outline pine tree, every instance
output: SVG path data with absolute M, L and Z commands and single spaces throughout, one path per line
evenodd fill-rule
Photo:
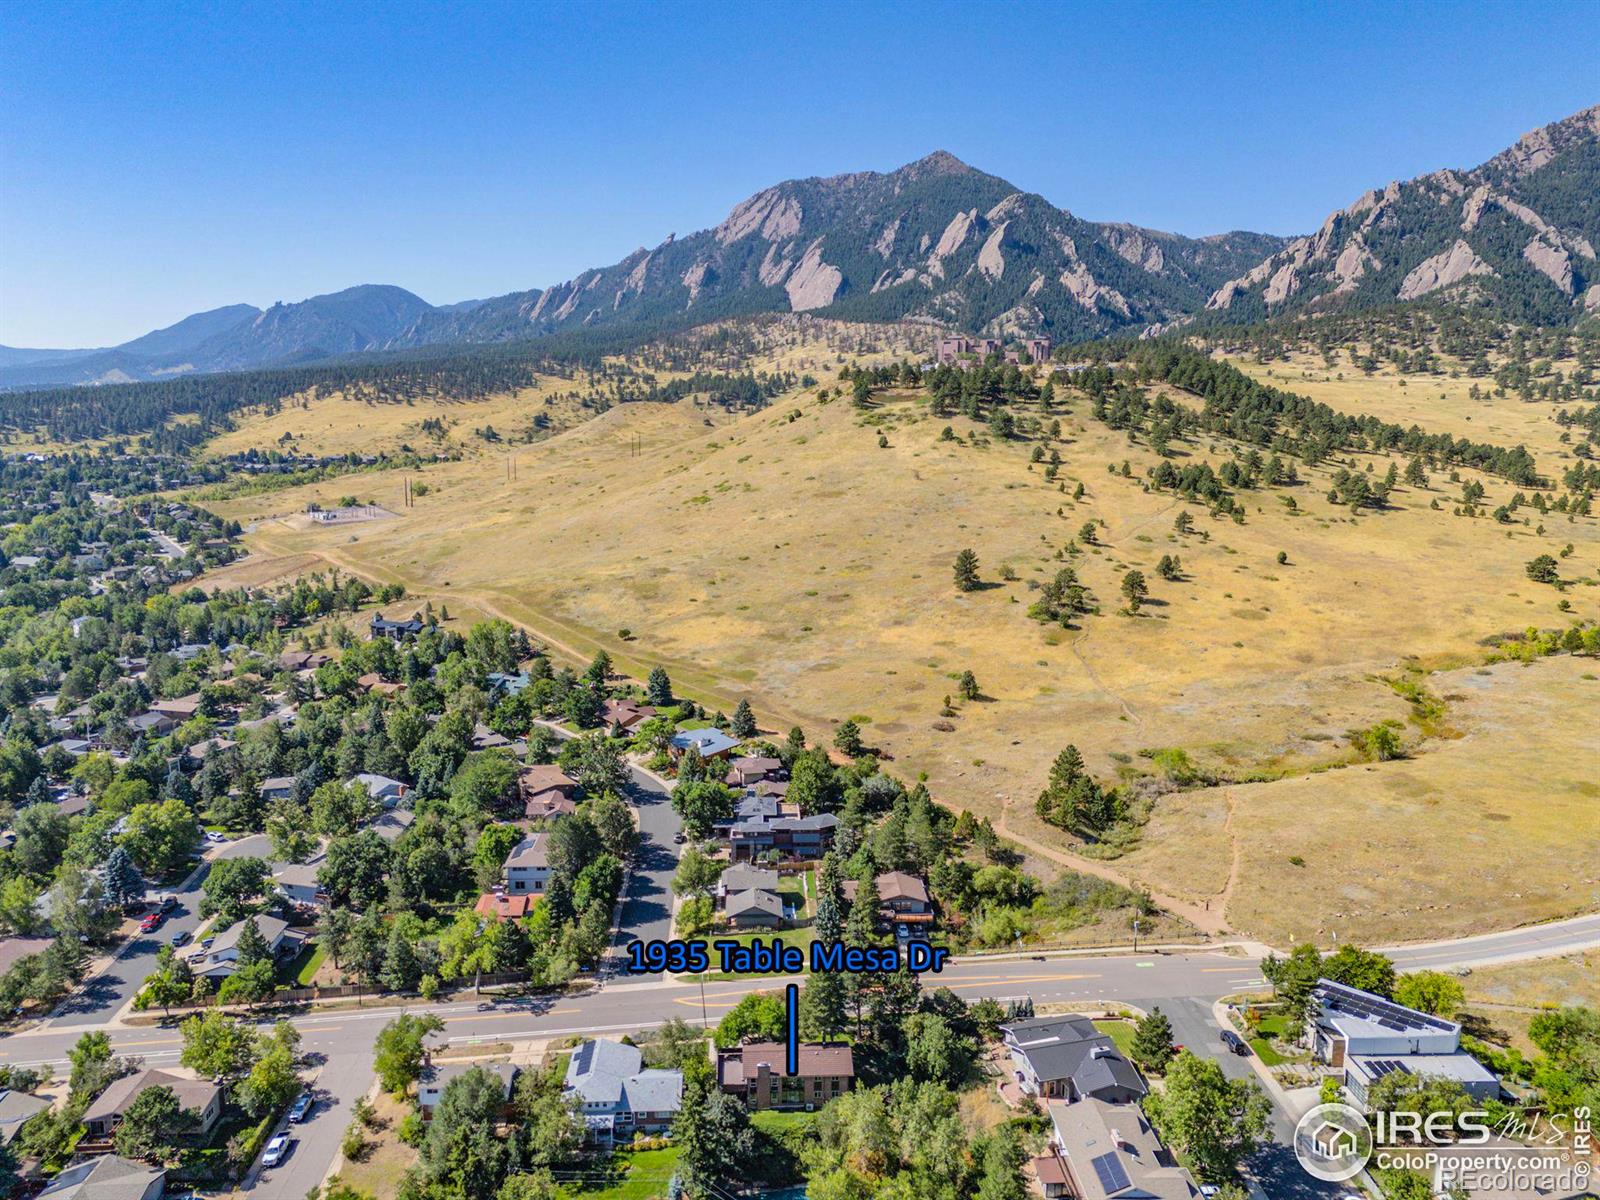
M 758 731 L 756 721 L 750 704 L 747 699 L 741 699 L 733 714 L 730 725 L 732 734 L 742 740 L 754 737 Z
M 670 680 L 668 674 L 659 664 L 652 668 L 648 676 L 646 686 L 647 699 L 650 704 L 657 707 L 665 707 L 671 705 L 673 699 Z
M 145 894 L 145 882 L 125 847 L 119 845 L 112 850 L 106 861 L 104 886 L 107 900 L 113 905 L 125 908 L 141 901 Z
M 976 553 L 969 548 L 959 552 L 954 563 L 954 578 L 957 588 L 965 593 L 979 589 L 980 583 L 978 575 L 979 563 Z
M 863 750 L 859 725 L 853 720 L 847 718 L 836 730 L 834 738 L 834 744 L 840 751 L 853 758 L 860 756 Z
M 1173 1032 L 1169 1019 L 1155 1006 L 1148 1015 L 1139 1020 L 1136 1026 L 1130 1049 L 1130 1056 L 1141 1068 L 1157 1073 L 1163 1073 L 1174 1054 Z
M 872 872 L 868 871 L 857 885 L 855 898 L 851 905 L 846 925 L 846 940 L 850 945 L 860 947 L 873 945 L 878 941 L 877 928 L 880 895 Z
M 254 918 L 246 918 L 237 940 L 237 965 L 240 970 L 260 962 L 271 961 L 272 953 Z

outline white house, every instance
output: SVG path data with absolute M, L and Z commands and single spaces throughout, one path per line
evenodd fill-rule
M 512 894 L 541 893 L 545 890 L 550 874 L 546 848 L 546 838 L 542 832 L 533 832 L 515 846 L 505 860 L 504 869 L 507 891 Z
M 630 1138 L 635 1131 L 668 1129 L 679 1107 L 683 1089 L 682 1073 L 676 1070 L 644 1069 L 639 1048 L 606 1039 L 593 1039 L 580 1044 L 569 1058 L 563 1091 L 579 1099 L 590 1138 L 601 1143 Z
M 1451 1078 L 1475 1098 L 1496 1097 L 1500 1091 L 1498 1077 L 1460 1048 L 1460 1024 L 1411 1009 L 1383 997 L 1322 978 L 1312 990 L 1313 1008 L 1304 1040 L 1317 1060 L 1344 1071 L 1344 1086 L 1358 1103 L 1365 1104 L 1370 1086 L 1389 1073 L 1402 1072 L 1410 1075 Z
M 402 782 L 382 775 L 370 773 L 362 773 L 355 776 L 350 782 L 362 784 L 372 799 L 380 803 L 386 809 L 394 809 L 410 792 L 410 786 Z
M 317 882 L 319 863 L 295 864 L 280 865 L 272 874 L 276 891 L 292 904 L 320 907 L 328 903 L 329 898 Z
M 191 969 L 196 976 L 220 980 L 232 976 L 238 968 L 238 940 L 247 921 L 240 921 L 209 940 L 209 944 L 203 941 L 189 959 Z M 290 929 L 285 921 L 271 916 L 259 916 L 252 918 L 272 954 L 279 958 L 287 957 L 299 950 L 304 935 Z

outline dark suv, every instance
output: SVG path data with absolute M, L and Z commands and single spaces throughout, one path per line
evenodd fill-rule
M 1249 1056 L 1251 1052 L 1249 1045 L 1235 1031 L 1228 1029 L 1224 1029 L 1221 1034 L 1221 1039 L 1224 1045 L 1235 1054 L 1242 1056 Z

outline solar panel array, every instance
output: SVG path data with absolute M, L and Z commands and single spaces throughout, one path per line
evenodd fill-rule
M 1392 1073 L 1411 1074 L 1410 1069 L 1404 1064 L 1396 1060 L 1388 1059 L 1370 1061 L 1365 1064 L 1366 1069 L 1374 1080 L 1380 1079 Z
M 1104 1191 L 1109 1195 L 1113 1195 L 1117 1192 L 1131 1185 L 1131 1180 L 1123 1164 L 1116 1153 L 1108 1153 L 1092 1158 L 1091 1164 Z
M 1434 1029 L 1447 1032 L 1454 1032 L 1458 1027 L 1450 1022 L 1406 1008 L 1386 999 L 1326 981 L 1319 984 L 1317 989 L 1329 1009 L 1372 1021 L 1392 1030 Z

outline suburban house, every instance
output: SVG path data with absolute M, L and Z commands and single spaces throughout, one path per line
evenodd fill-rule
M 299 864 L 280 864 L 273 872 L 272 876 L 276 892 L 291 904 L 320 907 L 328 902 L 329 898 L 317 881 L 319 865 L 315 863 Z
M 167 716 L 180 724 L 193 718 L 200 712 L 201 698 L 197 692 L 179 698 L 153 701 L 149 706 L 149 711 Z
M 282 799 L 288 799 L 292 796 L 294 785 L 294 780 L 292 776 L 268 777 L 259 786 L 259 794 L 263 802 L 269 802 Z
M 1148 1090 L 1136 1069 L 1116 1048 L 1111 1038 L 1097 1030 L 1088 1018 L 1070 1015 L 1031 1019 L 1003 1026 L 1004 1043 L 1011 1055 L 1016 1083 L 1026 1092 L 1048 1099 L 1080 1100 L 1092 1098 L 1114 1104 L 1132 1104 Z
M 798 806 L 785 803 L 781 796 L 767 794 L 755 789 L 744 791 L 735 799 L 732 816 L 714 821 L 712 827 L 714 834 L 722 839 L 729 839 L 733 826 L 743 823 L 759 823 L 779 818 L 796 817 L 800 815 Z
M 770 853 L 781 859 L 800 860 L 819 860 L 831 845 L 838 822 L 835 814 L 825 813 L 806 817 L 784 817 L 768 820 L 735 822 L 728 831 L 730 852 L 733 861 L 748 860 Z
M 0 1091 L 0 1144 L 10 1144 L 23 1124 L 34 1115 L 51 1107 L 50 1102 L 38 1096 L 8 1088 Z
M 208 1132 L 221 1116 L 223 1089 L 211 1080 L 199 1080 L 152 1067 L 112 1081 L 85 1110 L 82 1119 L 86 1129 L 85 1141 L 92 1143 L 105 1142 L 111 1139 L 128 1108 L 139 1094 L 153 1087 L 168 1087 L 174 1093 L 181 1108 L 193 1111 L 198 1118 L 197 1136 Z
M 166 1171 L 112 1154 L 108 1154 L 65 1167 L 37 1196 L 35 1200 L 158 1200 L 164 1193 Z
M 185 759 L 188 764 L 195 766 L 202 765 L 208 756 L 234 748 L 237 744 L 233 740 L 219 736 L 214 736 L 190 745 L 185 751 Z
M 148 711 L 129 718 L 126 725 L 135 736 L 156 737 L 164 737 L 175 730 L 179 723 L 168 715 L 152 711 Z
M 563 1091 L 579 1100 L 590 1139 L 603 1144 L 631 1138 L 635 1131 L 661 1131 L 669 1128 L 680 1104 L 683 1088 L 682 1073 L 676 1070 L 645 1069 L 639 1048 L 607 1039 L 592 1039 L 579 1044 L 569 1057 Z
M 1068 1197 L 1079 1200 L 1194 1200 L 1202 1194 L 1193 1179 L 1167 1150 L 1137 1104 L 1108 1102 L 1091 1097 L 1073 1104 L 1054 1099 L 1047 1104 L 1053 1128 L 1047 1154 L 1032 1161 L 1033 1170 L 1046 1197 Z
M 517 780 L 518 793 L 527 819 L 538 820 L 573 814 L 575 810 L 575 793 L 577 785 L 560 767 L 550 764 L 537 764 L 522 767 Z
M 279 665 L 285 670 L 292 672 L 314 670 L 332 661 L 331 656 L 324 653 L 312 651 L 286 651 L 279 656 Z
M 1469 1094 L 1478 1099 L 1498 1097 L 1500 1089 L 1498 1077 L 1460 1047 L 1461 1025 L 1407 1008 L 1383 997 L 1322 978 L 1312 990 L 1312 1014 L 1307 1023 L 1305 1042 L 1317 1060 L 1344 1071 L 1343 1085 L 1358 1103 L 1365 1106 L 1370 1085 L 1392 1072 L 1451 1078 Z
M 702 759 L 709 761 L 725 757 L 739 745 L 739 740 L 715 728 L 706 727 L 690 730 L 682 730 L 672 735 L 669 752 L 675 760 L 692 747 L 697 749 Z
M 446 1088 L 453 1079 L 475 1069 L 488 1071 L 500 1080 L 503 1090 L 503 1101 L 501 1116 L 510 1120 L 515 1114 L 512 1104 L 513 1086 L 519 1069 L 512 1064 L 502 1062 L 433 1064 L 430 1058 L 426 1059 L 418 1083 L 418 1107 L 424 1119 L 430 1119 Z
M 397 643 L 413 640 L 424 631 L 425 625 L 420 619 L 414 618 L 406 620 L 391 620 L 375 614 L 371 619 L 369 630 L 369 640 L 385 638 Z
M 783 770 L 781 760 L 775 758 L 755 756 L 742 756 L 731 761 L 724 782 L 731 787 L 741 788 L 752 787 L 757 784 L 780 776 Z
M 735 929 L 776 928 L 784 925 L 787 915 L 779 890 L 779 875 L 777 871 L 737 863 L 725 869 L 716 886 L 715 897 L 716 908 Z
M 357 783 L 364 787 L 371 798 L 387 809 L 392 809 L 402 802 L 408 795 L 410 791 L 409 785 L 386 776 L 370 773 L 361 773 L 354 776 L 350 782 Z
M 818 1108 L 855 1086 L 855 1074 L 851 1046 L 840 1043 L 800 1043 L 797 1074 L 787 1074 L 786 1045 L 777 1042 L 747 1043 L 729 1050 L 713 1051 L 716 1056 L 716 1073 L 720 1090 L 740 1098 L 751 1111 L 780 1108 Z
M 383 813 L 365 827 L 376 833 L 384 842 L 393 843 L 414 823 L 416 816 L 412 810 L 396 808 Z
M 602 704 L 601 717 L 601 726 L 614 736 L 632 736 L 644 722 L 656 715 L 657 711 L 653 706 L 640 704 L 632 699 L 608 699 Z
M 514 920 L 526 917 L 538 901 L 536 896 L 523 894 L 509 895 L 501 891 L 493 891 L 481 894 L 474 908 L 475 912 L 482 916 L 491 917 L 497 920 Z
M 391 696 L 399 694 L 405 690 L 405 684 L 397 682 L 386 681 L 378 672 L 368 672 L 358 677 L 356 681 L 357 686 L 363 694 L 376 694 L 384 696 Z
M 514 894 L 543 893 L 550 875 L 544 834 L 535 832 L 528 835 L 510 851 L 503 866 L 507 892 Z
M 518 694 L 530 686 L 531 680 L 527 673 L 511 674 L 500 672 L 489 672 L 486 678 L 491 698 L 497 698 L 503 695 L 513 695 Z
M 238 941 L 247 920 L 254 919 L 257 927 L 272 954 L 277 958 L 286 958 L 298 952 L 303 941 L 303 934 L 293 930 L 280 918 L 269 916 L 256 916 L 236 923 L 210 940 L 210 945 L 200 944 L 189 958 L 191 969 L 196 976 L 220 980 L 232 976 L 237 969 Z
M 492 749 L 509 749 L 515 746 L 512 740 L 486 724 L 480 722 L 475 725 L 470 748 L 477 751 Z
M 934 916 L 928 890 L 922 879 L 903 872 L 893 871 L 877 875 L 874 882 L 879 894 L 879 921 L 884 924 L 929 925 L 933 922 Z M 858 880 L 846 879 L 841 885 L 846 900 L 853 904 L 859 887 Z

